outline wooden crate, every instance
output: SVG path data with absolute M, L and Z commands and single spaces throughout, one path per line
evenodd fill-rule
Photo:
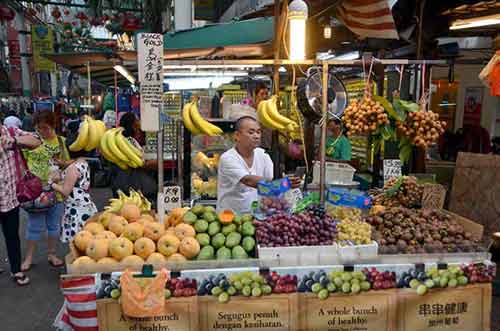
M 209 296 L 199 297 L 200 325 L 200 330 L 204 331 L 215 330 L 229 330 L 236 331 L 240 330 L 251 331 L 286 331 L 297 330 L 298 315 L 297 312 L 298 303 L 297 302 L 298 294 L 295 293 L 291 294 L 275 294 L 258 297 L 231 297 L 229 303 L 219 303 L 215 297 Z
M 299 294 L 299 330 L 304 331 L 353 331 L 357 330 L 370 331 L 396 331 L 396 305 L 397 299 L 396 290 L 389 290 L 371 291 L 360 294 L 353 295 L 345 294 L 333 294 L 328 298 L 324 300 L 320 300 L 316 294 L 307 293 Z
M 398 314 L 397 322 L 399 331 L 447 330 L 458 331 L 490 331 L 491 299 L 491 284 L 475 284 L 462 287 L 430 290 L 429 293 L 422 296 L 417 295 L 414 290 L 408 289 L 404 289 L 398 290 L 397 300 Z
M 155 330 L 195 331 L 199 331 L 198 319 L 199 315 L 197 297 L 189 297 L 185 298 L 173 298 L 166 300 L 165 311 L 165 315 L 146 318 L 132 318 L 123 316 L 121 306 L 118 301 L 111 299 L 107 299 L 97 300 L 98 325 L 100 331 L 151 331 Z

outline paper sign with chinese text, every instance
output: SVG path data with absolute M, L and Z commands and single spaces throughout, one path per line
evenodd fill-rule
M 159 112 L 162 106 L 163 84 L 163 35 L 152 33 L 142 33 L 138 35 L 138 66 L 140 87 L 141 129 L 144 131 L 155 132 L 160 130 Z
M 175 208 L 180 208 L 182 204 L 181 191 L 181 190 L 180 186 L 166 186 L 168 187 L 164 187 L 163 197 L 165 212 L 169 212 Z
M 402 168 L 401 161 L 398 159 L 387 159 L 383 160 L 383 167 L 384 183 L 386 183 L 389 179 L 394 178 L 398 178 L 403 175 L 402 174 Z

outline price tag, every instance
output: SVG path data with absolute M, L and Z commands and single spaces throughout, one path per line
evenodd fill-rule
M 294 206 L 303 199 L 303 194 L 301 190 L 302 189 L 297 188 L 289 190 L 285 194 L 285 198 L 288 203 L 292 206 Z
M 401 160 L 397 159 L 386 159 L 384 160 L 383 161 L 383 168 L 384 182 L 386 182 L 390 179 L 393 178 L 397 178 L 401 176 L 402 176 L 402 167 Z
M 163 196 L 163 200 L 165 211 L 168 212 L 175 208 L 180 208 L 182 203 L 181 194 L 181 190 L 180 186 L 166 186 L 168 187 L 164 187 Z

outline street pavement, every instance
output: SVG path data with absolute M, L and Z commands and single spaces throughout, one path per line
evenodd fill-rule
M 54 330 L 52 324 L 63 302 L 63 298 L 59 289 L 59 276 L 65 273 L 64 268 L 56 269 L 50 266 L 47 262 L 46 254 L 47 250 L 46 243 L 41 243 L 34 258 L 34 264 L 28 274 L 31 279 L 31 284 L 26 287 L 17 287 L 10 278 L 6 261 L 6 252 L 3 236 L 0 235 L 0 267 L 7 270 L 0 275 L 0 331 L 49 331 Z M 493 297 L 491 331 L 500 331 L 500 297 Z M 110 191 L 106 189 L 92 189 L 92 196 L 99 210 L 102 209 L 111 195 Z M 68 253 L 68 246 L 60 244 L 58 248 L 58 254 L 62 258 Z M 21 238 L 24 238 L 26 215 L 22 212 L 21 219 Z

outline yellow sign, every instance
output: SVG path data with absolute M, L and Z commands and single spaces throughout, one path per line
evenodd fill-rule
M 54 37 L 52 29 L 48 28 L 47 26 L 41 25 L 32 25 L 31 35 L 32 43 L 32 50 L 34 62 L 35 72 L 51 72 L 55 71 L 55 64 L 51 61 L 43 56 L 42 54 L 48 53 L 52 53 L 54 50 Z

